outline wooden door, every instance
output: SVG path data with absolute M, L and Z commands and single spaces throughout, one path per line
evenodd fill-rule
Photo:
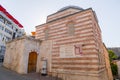
M 36 68 L 37 58 L 37 53 L 35 52 L 31 52 L 29 55 L 28 68 L 28 73 L 35 72 L 36 72 Z

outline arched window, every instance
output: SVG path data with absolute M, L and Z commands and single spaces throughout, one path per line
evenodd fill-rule
M 74 23 L 75 22 L 71 21 L 67 24 L 68 30 L 68 35 L 70 36 L 74 35 L 75 30 L 74 27 Z

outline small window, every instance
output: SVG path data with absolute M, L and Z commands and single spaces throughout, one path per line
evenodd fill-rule
M 0 15 L 0 21 L 4 23 L 4 19 L 2 15 Z
M 68 33 L 70 36 L 74 35 L 75 30 L 74 27 L 74 23 L 72 21 L 67 24 L 68 29 Z
M 3 30 L 4 30 L 4 27 L 0 25 L 0 29 Z
M 12 35 L 12 32 L 6 28 L 5 27 L 5 32 L 11 35 Z
M 6 25 L 12 29 L 13 29 L 13 27 L 12 23 L 7 20 L 6 21 Z
M 12 39 L 6 36 L 6 41 L 8 41 Z

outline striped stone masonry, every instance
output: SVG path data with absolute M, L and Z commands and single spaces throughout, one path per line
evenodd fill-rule
M 105 64 L 105 60 L 103 46 L 101 35 L 101 31 L 95 16 L 94 11 L 91 9 L 92 8 L 81 11 L 82 10 L 70 9 L 72 8 L 47 16 L 47 22 L 44 24 L 36 26 L 36 39 L 39 39 L 43 41 L 52 41 L 51 60 L 50 65 L 51 63 L 51 73 L 58 73 L 60 74 L 59 77 L 66 76 L 70 75 L 68 76 L 70 77 L 71 74 L 75 75 L 77 77 L 73 77 L 65 79 L 67 80 L 108 80 L 105 69 L 106 69 Z M 81 79 L 77 76 L 77 75 L 81 76 Z M 101 75 L 101 74 L 105 74 L 106 75 Z M 94 77 L 91 78 L 91 75 L 92 76 Z M 84 77 L 88 77 L 88 79 L 86 78 Z

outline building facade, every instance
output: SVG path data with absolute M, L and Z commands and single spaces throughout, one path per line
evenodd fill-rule
M 23 35 L 24 33 L 23 26 L 11 15 L 5 10 L 7 9 L 4 9 L 0 4 L 0 55 L 2 55 L 3 56 L 5 52 L 5 43 L 10 40 L 14 39 Z
M 35 38 L 41 41 L 32 41 L 25 38 L 18 39 L 7 43 L 7 50 L 5 54 L 4 66 L 17 72 L 23 74 L 34 71 L 35 72 L 42 72 L 44 69 L 46 65 L 47 68 L 47 74 L 52 76 L 56 76 L 63 79 L 64 80 L 113 80 L 110 67 L 108 54 L 107 50 L 103 44 L 101 36 L 101 32 L 95 12 L 90 8 L 88 9 L 83 9 L 79 7 L 73 6 L 68 6 L 61 9 L 55 13 L 48 16 L 47 19 L 46 23 L 36 26 L 36 34 Z M 20 47 L 20 51 L 13 48 L 16 47 Z M 14 56 L 10 56 L 12 52 Z M 21 58 L 16 58 L 21 55 Z M 23 45 L 20 43 L 24 43 Z M 10 49 L 10 47 L 12 48 L 14 49 Z M 14 67 L 18 67 L 17 69 Z M 11 62 L 15 61 L 14 62 L 14 63 Z M 36 46 L 38 47 L 33 47 Z M 29 65 L 32 64 L 34 65 Z
M 52 49 L 51 53 L 52 60 L 50 61 L 51 63 L 51 67 L 48 72 L 50 72 L 53 74 L 51 75 L 58 74 L 60 75 L 58 76 L 68 80 L 112 80 L 112 76 L 110 67 L 107 68 L 106 63 L 108 66 L 109 62 L 110 61 L 104 60 L 106 59 L 105 54 L 108 55 L 103 46 L 100 27 L 99 28 L 98 20 L 95 13 L 91 8 L 87 9 L 83 9 L 75 6 L 69 6 L 61 9 L 55 13 L 48 16 L 47 19 L 46 23 L 41 25 L 36 26 L 36 39 L 39 39 L 45 41 L 43 42 L 48 41 L 52 42 Z M 44 55 L 47 52 L 43 51 L 42 51 Z M 106 75 L 109 73 L 110 73 L 108 76 Z M 108 72 L 107 70 L 108 68 Z

